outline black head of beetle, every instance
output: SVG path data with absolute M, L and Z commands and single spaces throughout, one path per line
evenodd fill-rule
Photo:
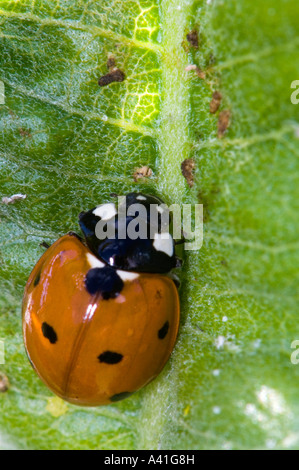
M 121 200 L 117 208 L 115 203 L 103 204 L 89 211 L 81 213 L 79 217 L 79 223 L 89 249 L 99 258 L 112 267 L 122 270 L 139 272 L 158 273 L 167 273 L 177 266 L 177 259 L 175 253 L 175 246 L 172 235 L 165 229 L 169 228 L 170 216 L 164 203 L 159 198 L 141 193 L 131 193 Z

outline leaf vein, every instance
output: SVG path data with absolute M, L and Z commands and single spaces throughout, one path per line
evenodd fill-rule
M 12 11 L 8 11 L 1 9 L 0 11 L 0 15 L 7 18 L 16 18 L 22 21 L 32 21 L 38 23 L 43 26 L 54 26 L 83 31 L 91 34 L 95 37 L 102 37 L 108 39 L 138 48 L 150 50 L 154 52 L 162 52 L 162 47 L 158 44 L 138 40 L 134 38 L 130 38 L 122 34 L 118 33 L 93 25 L 83 24 L 79 22 L 75 22 L 59 20 L 52 18 L 41 18 L 31 13 L 16 13 Z
M 64 111 L 70 115 L 75 115 L 80 116 L 86 119 L 96 120 L 124 129 L 128 132 L 135 132 L 145 136 L 156 137 L 156 132 L 152 129 L 145 126 L 141 126 L 137 125 L 132 122 L 122 119 L 118 119 L 110 118 L 106 116 L 102 116 L 94 112 L 89 112 L 75 108 L 61 101 L 53 99 L 52 98 L 28 89 L 22 85 L 17 84 L 8 80 L 4 78 L 2 81 L 20 93 L 21 93 L 28 97 L 36 99 L 44 103 L 57 107 Z

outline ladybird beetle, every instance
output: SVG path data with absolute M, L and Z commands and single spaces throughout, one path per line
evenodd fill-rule
M 162 370 L 170 356 L 176 341 L 179 325 L 180 309 L 177 285 L 169 275 L 171 269 L 178 265 L 175 253 L 175 244 L 170 234 L 167 240 L 161 236 L 163 204 L 160 199 L 140 193 L 131 193 L 125 197 L 125 210 L 134 204 L 141 204 L 145 211 L 139 222 L 143 221 L 148 235 L 150 228 L 156 230 L 152 239 L 147 238 L 132 240 L 120 237 L 121 223 L 127 228 L 134 218 L 131 214 L 121 220 L 119 207 L 112 203 L 103 204 L 91 210 L 80 214 L 79 221 L 85 239 L 72 232 L 62 237 L 47 249 L 34 268 L 25 287 L 22 312 L 24 344 L 31 364 L 45 384 L 56 394 L 65 400 L 80 405 L 93 406 L 109 404 L 124 399 L 153 380 Z M 97 222 L 114 223 L 115 237 L 99 240 L 96 235 Z M 154 206 L 157 212 L 156 223 L 150 221 L 150 206 Z

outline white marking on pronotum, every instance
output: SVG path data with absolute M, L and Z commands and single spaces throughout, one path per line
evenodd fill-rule
M 117 213 L 117 211 L 114 203 L 109 203 L 98 206 L 93 212 L 93 214 L 99 217 L 103 220 L 108 220 L 115 216 Z
M 153 245 L 156 250 L 159 251 L 163 252 L 170 257 L 173 255 L 173 240 L 172 236 L 168 233 L 164 233 L 160 234 L 156 233 L 154 236 L 154 240 Z
M 2 199 L 2 203 L 7 204 L 14 204 L 16 201 L 26 199 L 27 195 L 20 194 L 16 194 L 9 197 L 3 197 Z
M 101 268 L 105 267 L 105 264 L 93 255 L 89 253 L 86 254 L 87 258 L 89 265 L 90 263 L 91 268 Z
M 138 200 L 147 200 L 147 198 L 145 196 L 139 195 L 135 198 Z
M 119 270 L 117 270 L 118 277 L 119 276 L 122 280 L 122 281 L 126 282 L 127 281 L 131 281 L 139 277 L 139 274 L 137 273 L 125 271 Z

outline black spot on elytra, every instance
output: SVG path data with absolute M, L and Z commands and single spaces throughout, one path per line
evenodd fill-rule
M 34 287 L 35 287 L 39 284 L 41 276 L 41 271 L 39 271 L 34 280 Z
M 104 352 L 98 356 L 99 361 L 108 364 L 116 364 L 120 362 L 123 358 L 123 355 L 115 352 L 110 351 L 106 351 Z
M 122 280 L 114 269 L 109 266 L 106 266 L 102 268 L 94 268 L 89 270 L 86 276 L 85 281 L 85 285 L 88 292 L 92 295 L 97 294 L 101 294 L 104 300 L 117 297 L 122 290 L 124 285 Z
M 57 341 L 57 335 L 55 331 L 52 326 L 51 326 L 45 322 L 43 322 L 41 327 L 44 337 L 48 339 L 49 340 L 51 344 L 55 344 Z
M 110 396 L 110 401 L 113 402 L 117 402 L 122 400 L 132 395 L 135 392 L 123 392 L 116 394 L 111 397 Z
M 169 328 L 169 323 L 167 320 L 162 327 L 158 332 L 158 338 L 160 339 L 164 339 L 166 336 L 168 332 Z

